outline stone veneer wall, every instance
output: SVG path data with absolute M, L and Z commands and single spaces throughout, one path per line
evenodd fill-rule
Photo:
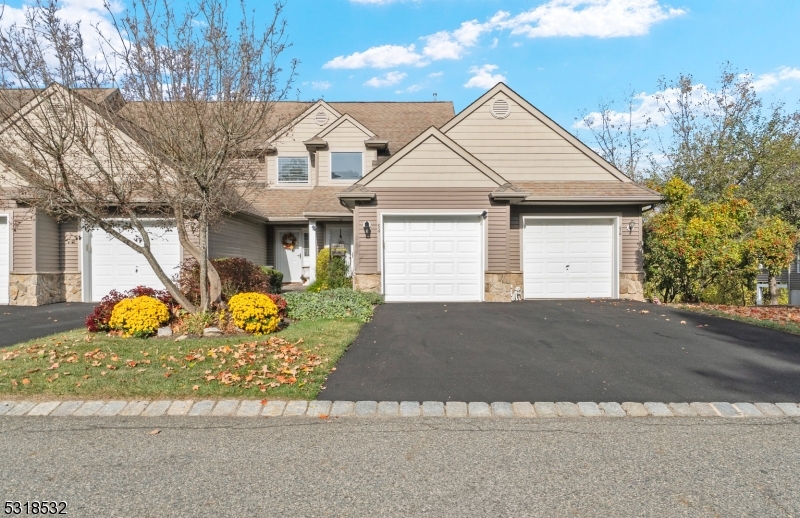
M 523 272 L 486 272 L 484 277 L 485 283 L 484 301 L 489 302 L 512 302 L 512 290 L 518 287 L 523 290 Z M 523 297 L 525 292 L 522 292 Z
M 628 271 L 630 272 L 620 272 L 619 293 L 621 299 L 626 299 L 640 301 L 644 300 L 643 288 L 644 280 L 644 273 L 642 272 Z
M 353 280 L 355 290 L 376 293 L 380 293 L 381 287 L 381 276 L 380 272 L 375 274 L 355 274 Z
M 9 305 L 28 306 L 37 306 L 61 302 L 81 302 L 81 273 L 11 273 L 9 277 Z

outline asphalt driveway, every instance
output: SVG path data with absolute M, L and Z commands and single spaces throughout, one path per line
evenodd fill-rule
M 87 303 L 60 303 L 36 307 L 16 306 L 0 306 L 0 347 L 4 347 L 56 333 L 75 329 L 83 327 L 85 318 L 92 310 L 95 304 Z
M 655 401 L 674 402 L 697 401 L 800 401 L 800 337 L 743 323 L 676 310 L 645 303 L 583 300 L 579 301 L 529 301 L 507 304 L 387 304 L 380 307 L 336 367 L 319 398 L 328 400 L 497 401 Z

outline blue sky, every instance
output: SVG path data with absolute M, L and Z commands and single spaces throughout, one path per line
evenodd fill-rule
M 752 73 L 761 94 L 769 101 L 781 100 L 795 108 L 800 97 L 800 2 L 789 0 L 304 0 L 287 0 L 286 14 L 292 46 L 286 55 L 301 60 L 297 85 L 301 99 L 323 98 L 333 101 L 378 100 L 431 100 L 435 91 L 439 100 L 451 100 L 460 111 L 500 78 L 563 126 L 570 128 L 583 109 L 594 109 L 599 98 L 619 96 L 630 87 L 641 93 L 642 112 L 650 110 L 658 77 L 674 78 L 681 72 L 692 73 L 698 82 L 713 86 L 723 62 L 730 61 L 738 70 Z M 102 0 L 62 0 L 65 19 L 103 22 Z M 249 1 L 266 20 L 271 2 L 264 0 Z M 10 6 L 21 6 L 21 0 L 11 0 Z M 131 0 L 116 0 L 122 5 Z

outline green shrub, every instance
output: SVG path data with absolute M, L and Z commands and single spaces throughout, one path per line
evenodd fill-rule
M 383 304 L 383 297 L 379 294 L 355 291 L 349 288 L 339 288 L 318 292 L 292 292 L 285 295 L 287 302 L 288 316 L 294 320 L 354 318 L 366 323 L 371 318 L 374 305 Z
M 262 266 L 261 269 L 269 278 L 270 292 L 276 294 L 281 292 L 283 280 L 283 273 L 277 270 L 270 268 L 266 266 Z
M 348 267 L 344 258 L 336 256 L 332 257 L 330 253 L 330 248 L 326 247 L 317 255 L 316 272 L 316 280 L 307 289 L 307 291 L 317 292 L 341 288 L 348 288 L 352 287 L 352 281 L 348 274 Z

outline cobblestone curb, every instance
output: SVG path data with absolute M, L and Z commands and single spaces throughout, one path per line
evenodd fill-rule
M 482 402 L 460 402 L 370 401 L 315 401 L 205 400 L 108 401 L 88 400 L 84 401 L 0 401 L 0 416 L 29 416 L 43 417 L 136 416 L 149 417 L 172 416 L 255 417 L 313 417 L 317 418 L 348 417 L 390 418 L 427 417 L 454 418 L 558 418 L 683 417 L 757 418 L 800 417 L 800 403 L 760 403 L 696 402 L 692 403 L 628 402 L 577 402 L 495 402 L 490 404 Z

